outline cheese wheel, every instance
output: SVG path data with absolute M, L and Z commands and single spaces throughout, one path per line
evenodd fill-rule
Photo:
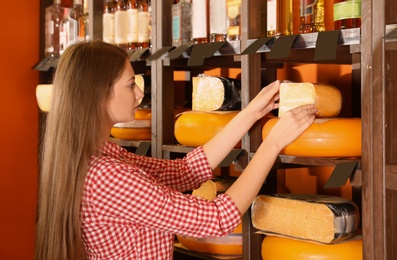
M 254 227 L 269 234 L 275 234 L 299 239 L 324 243 L 336 243 L 350 238 L 357 235 L 360 218 L 358 208 L 354 202 L 340 197 L 323 195 L 291 194 L 278 194 L 276 195 L 260 195 L 255 198 L 251 206 L 252 223 Z
M 274 236 L 266 236 L 262 243 L 261 252 L 263 260 L 306 260 L 310 259 L 333 260 L 362 260 L 362 239 L 352 240 L 337 244 L 321 244 Z
M 314 123 L 307 129 L 296 139 L 282 150 L 279 154 L 294 156 L 321 157 L 335 158 L 352 157 L 361 157 L 361 118 L 330 118 L 328 119 L 315 119 Z M 279 118 L 273 118 L 266 122 L 262 130 L 262 137 L 264 140 L 273 127 L 278 122 Z
M 228 78 L 212 76 L 206 76 L 200 75 L 197 77 L 193 77 L 192 84 L 193 84 L 192 103 L 192 110 L 201 111 L 216 111 L 241 110 L 241 83 L 239 80 Z
M 317 111 L 316 117 L 336 117 L 339 113 L 341 109 L 342 103 L 342 96 L 340 92 L 336 87 L 329 85 L 306 83 L 281 83 L 280 86 L 279 112 L 278 116 L 281 117 L 288 111 L 298 106 L 306 104 L 315 104 Z
M 208 112 L 192 111 L 188 111 L 183 113 L 176 119 L 174 133 L 176 139 L 181 145 L 190 146 L 196 147 L 204 144 L 221 131 L 226 124 L 237 115 L 238 111 L 220 112 Z
M 242 255 L 242 224 L 239 224 L 234 231 L 230 234 L 223 237 L 213 238 L 195 238 L 177 235 L 177 238 L 180 243 L 187 248 L 193 251 L 204 253 L 219 255 Z
M 151 118 L 151 110 L 149 109 L 138 109 L 135 113 L 135 120 L 150 120 Z
M 150 140 L 151 138 L 151 121 L 149 120 L 133 120 L 133 121 L 125 123 L 119 123 L 114 125 L 111 129 L 111 135 L 116 138 L 120 139 L 129 140 Z
M 212 200 L 213 199 L 220 193 L 224 193 L 231 185 L 233 181 L 230 179 L 219 178 L 212 180 L 208 180 L 202 184 L 199 188 L 192 191 L 192 195 L 203 198 L 208 200 Z

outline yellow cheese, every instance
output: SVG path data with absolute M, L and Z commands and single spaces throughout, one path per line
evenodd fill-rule
M 342 97 L 340 91 L 336 87 L 328 85 L 316 84 L 309 83 L 305 82 L 306 83 L 281 83 L 280 86 L 279 117 L 283 116 L 286 112 L 298 106 L 306 104 L 315 104 L 317 111 L 316 117 L 335 117 L 339 114 L 342 104 Z
M 361 157 L 361 118 L 325 118 L 323 119 L 318 119 L 295 140 L 284 148 L 279 154 L 294 156 L 323 157 L 333 158 L 350 157 Z M 262 138 L 264 139 L 278 121 L 278 118 L 273 118 L 266 122 L 262 130 Z
M 139 100 L 140 105 L 138 106 L 141 108 L 145 108 L 147 109 L 151 107 L 151 75 L 137 74 L 135 76 L 135 82 L 136 84 L 144 94 L 144 97 Z
M 210 76 L 205 76 L 201 75 L 197 77 L 193 77 L 192 84 L 193 84 L 192 103 L 192 110 L 199 111 L 213 111 L 218 110 L 222 111 L 231 110 L 241 110 L 241 84 L 239 80 L 220 77 Z
M 38 105 L 41 111 L 46 112 L 48 112 L 51 104 L 52 90 L 53 87 L 52 84 L 38 84 L 36 88 L 36 97 Z
M 251 208 L 252 222 L 254 227 L 266 233 L 323 243 L 336 243 L 350 238 L 358 234 L 359 220 L 360 220 L 358 208 L 352 201 L 339 197 L 322 195 L 288 194 L 278 194 L 273 196 L 267 195 L 260 195 L 255 198 Z
M 192 191 L 192 195 L 203 198 L 209 200 L 210 200 L 214 199 L 217 195 L 217 194 L 225 192 L 231 185 L 232 184 L 232 180 L 228 179 L 215 179 L 213 180 L 208 180 L 202 184 L 199 188 Z
M 116 138 L 120 139 L 131 140 L 150 140 L 151 138 L 151 121 L 149 120 L 145 120 L 141 119 L 143 120 L 134 120 L 130 122 L 124 123 L 119 123 L 114 125 L 111 129 L 111 135 Z
M 362 260 L 362 239 L 351 240 L 336 244 L 322 244 L 274 236 L 266 236 L 263 241 L 261 251 L 263 260 L 306 260 L 310 259 L 333 260 Z
M 196 147 L 204 144 L 217 134 L 219 132 L 220 132 L 227 123 L 234 118 L 238 111 L 221 112 L 208 112 L 192 111 L 188 111 L 183 113 L 176 119 L 174 133 L 176 140 L 181 144 L 187 146 L 191 146 Z

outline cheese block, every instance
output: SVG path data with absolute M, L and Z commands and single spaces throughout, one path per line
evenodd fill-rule
M 132 140 L 150 140 L 151 138 L 151 120 L 133 120 L 133 121 L 125 123 L 118 123 L 114 125 L 111 129 L 111 133 L 110 134 L 114 137 L 119 139 Z
M 354 202 L 340 197 L 321 195 L 293 194 L 278 194 L 274 195 L 260 195 L 255 198 L 251 208 L 252 222 L 254 227 L 268 234 L 275 234 L 305 240 L 313 241 L 321 243 L 336 243 L 350 238 L 357 235 L 360 218 L 358 208 Z
M 235 79 L 220 77 L 199 75 L 198 77 L 193 77 L 192 82 L 193 86 L 192 101 L 192 110 L 201 111 L 216 111 L 241 110 L 241 82 Z
M 175 122 L 174 134 L 177 141 L 182 145 L 196 147 L 204 144 L 222 130 L 225 125 L 237 115 L 238 111 L 216 112 L 186 111 L 188 112 L 181 113 Z M 240 146 L 241 144 L 236 145 Z
M 51 104 L 52 90 L 53 87 L 52 84 L 38 84 L 36 88 L 36 99 L 39 107 L 41 111 L 46 112 L 48 112 Z
M 135 81 L 137 85 L 141 90 L 144 94 L 144 96 L 143 98 L 139 100 L 139 107 L 147 109 L 151 107 L 151 77 L 150 75 L 140 74 L 136 74 L 135 77 Z
M 262 259 L 267 260 L 306 260 L 310 259 L 333 260 L 360 260 L 363 258 L 362 253 L 362 239 L 360 238 L 355 239 L 336 244 L 322 244 L 274 236 L 266 236 L 263 240 L 261 249 Z
M 239 224 L 235 230 L 230 234 L 223 237 L 205 238 L 195 238 L 177 235 L 177 238 L 180 243 L 187 248 L 193 251 L 210 254 L 221 255 L 233 255 L 233 256 L 242 254 L 242 224 Z
M 341 109 L 342 105 L 342 96 L 340 92 L 336 87 L 330 85 L 314 84 L 305 82 L 303 83 L 280 83 L 280 94 L 278 114 L 279 117 L 283 116 L 286 112 L 298 106 L 306 104 L 315 104 L 317 111 L 316 117 L 336 117 L 339 113 Z
M 202 184 L 199 188 L 192 191 L 192 195 L 203 198 L 208 200 L 212 200 L 213 199 L 220 193 L 224 193 L 231 185 L 233 181 L 229 179 L 218 178 L 213 180 L 208 180 Z
M 296 139 L 282 150 L 280 154 L 285 155 L 296 156 L 319 157 L 336 158 L 357 157 L 361 156 L 361 118 L 324 118 L 322 119 L 315 119 L 314 123 L 310 126 Z M 264 139 L 278 121 L 278 118 L 274 118 L 267 121 L 263 127 L 262 132 L 262 138 Z

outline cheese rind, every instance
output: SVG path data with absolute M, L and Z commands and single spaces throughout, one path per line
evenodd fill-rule
M 196 147 L 204 144 L 212 138 L 225 127 L 227 123 L 231 120 L 237 115 L 238 111 L 220 112 L 208 112 L 192 111 L 188 111 L 183 113 L 176 119 L 175 124 L 174 134 L 177 141 L 181 144 L 187 146 L 191 146 Z
M 314 243 L 306 241 L 292 239 L 283 237 L 271 236 L 266 236 L 263 241 L 261 249 L 262 259 L 271 260 L 305 260 L 310 259 L 333 260 L 362 260 L 362 239 L 360 238 L 351 240 L 336 244 L 326 244 Z
M 283 116 L 286 112 L 298 106 L 309 104 L 315 104 L 317 110 L 316 117 L 336 117 L 339 113 L 341 109 L 342 105 L 342 96 L 339 90 L 335 87 L 330 85 L 318 84 L 314 84 L 306 82 L 301 83 L 282 83 L 280 84 L 279 117 Z
M 196 77 L 193 77 L 192 110 L 199 111 L 216 111 L 241 110 L 241 85 L 240 81 L 235 79 L 227 78 L 216 76 L 200 76 Z
M 310 126 L 296 139 L 282 150 L 280 154 L 284 155 L 299 156 L 333 158 L 356 157 L 360 157 L 361 155 L 362 140 L 361 135 L 361 118 L 325 118 L 323 119 L 315 119 L 314 123 Z M 262 130 L 262 137 L 264 140 L 279 119 L 277 118 L 272 118 L 265 123 Z
M 342 198 L 330 196 L 314 195 L 278 194 L 273 196 L 267 195 L 260 195 L 255 198 L 251 208 L 252 212 L 252 223 L 254 227 L 264 232 L 271 234 L 276 234 L 288 237 L 325 243 L 336 243 L 351 238 L 357 234 L 360 219 L 358 208 L 352 201 Z

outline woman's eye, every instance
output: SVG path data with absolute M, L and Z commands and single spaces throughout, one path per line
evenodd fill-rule
M 130 88 L 133 88 L 138 85 L 135 83 L 134 83 L 130 85 Z

